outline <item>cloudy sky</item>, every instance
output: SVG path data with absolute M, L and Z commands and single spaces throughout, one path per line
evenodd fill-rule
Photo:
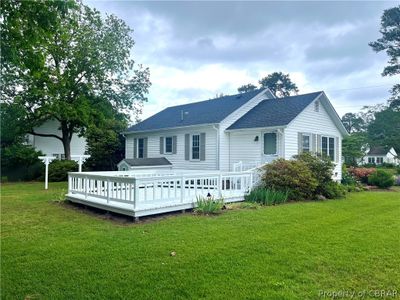
M 136 61 L 150 68 L 152 85 L 149 96 L 149 102 L 144 105 L 143 119 L 169 106 L 213 98 L 217 93 L 234 94 L 239 86 L 249 83 L 257 84 L 259 79 L 274 71 L 289 73 L 291 78 L 298 85 L 301 94 L 324 89 L 340 115 L 350 111 L 358 111 L 362 106 L 385 102 L 389 95 L 388 90 L 398 78 L 382 78 L 380 74 L 387 61 L 386 53 L 377 54 L 368 46 L 368 42 L 376 40 L 379 36 L 380 18 L 384 9 L 396 6 L 396 2 L 174 2 L 85 1 L 89 5 L 98 9 L 103 13 L 114 14 L 124 20 L 134 31 L 133 35 L 136 44 L 132 53 Z

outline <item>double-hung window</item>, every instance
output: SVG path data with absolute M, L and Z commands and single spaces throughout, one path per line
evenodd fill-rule
M 330 137 L 322 136 L 321 145 L 322 154 L 330 157 L 330 158 L 333 162 L 335 158 L 335 139 L 332 137 Z
M 196 134 L 195 134 L 193 135 L 192 136 L 192 141 L 191 156 L 193 160 L 199 160 L 200 158 L 200 135 Z
M 173 138 L 171 137 L 166 137 L 165 140 L 165 153 L 168 154 L 172 154 L 173 152 Z
M 307 135 L 303 134 L 302 137 L 302 152 L 310 152 L 310 135 Z
M 378 164 L 382 164 L 383 162 L 383 157 L 376 157 L 376 163 Z
M 368 163 L 371 164 L 375 164 L 375 157 L 368 157 Z
M 139 138 L 137 141 L 137 158 L 144 158 L 144 138 Z

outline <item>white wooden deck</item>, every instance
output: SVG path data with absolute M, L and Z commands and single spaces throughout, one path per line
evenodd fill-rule
M 243 201 L 244 196 L 251 188 L 253 184 L 253 171 L 232 172 L 173 170 L 142 170 L 140 171 L 97 172 L 69 173 L 69 178 L 67 199 L 74 202 L 134 217 L 138 217 L 193 208 L 196 206 L 197 197 L 206 197 L 210 195 L 216 198 L 223 198 L 225 202 Z

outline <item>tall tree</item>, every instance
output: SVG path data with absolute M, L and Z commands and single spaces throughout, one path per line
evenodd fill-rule
M 295 83 L 292 82 L 289 76 L 289 74 L 284 74 L 281 72 L 274 72 L 263 78 L 259 81 L 259 84 L 264 88 L 269 88 L 274 95 L 279 98 L 282 97 L 286 97 L 295 94 L 297 94 L 299 90 Z
M 379 146 L 394 147 L 397 153 L 400 153 L 400 112 L 396 111 L 392 108 L 388 108 L 386 109 L 375 113 L 375 117 L 373 121 L 369 124 L 367 132 L 368 132 L 368 139 L 369 143 L 373 146 L 375 145 Z
M 382 73 L 382 76 L 394 76 L 400 74 L 400 6 L 398 6 L 385 10 L 381 18 L 381 26 L 380 33 L 383 35 L 375 41 L 370 43 L 369 44 L 375 52 L 385 51 L 389 57 L 388 65 L 385 67 Z M 390 107 L 400 110 L 400 84 L 396 84 L 392 87 L 391 91 L 392 97 L 389 99 Z
M 364 132 L 356 132 L 358 133 L 353 133 L 349 136 L 343 139 L 342 148 L 342 154 L 347 165 L 351 165 L 356 166 L 359 159 L 363 157 L 365 154 L 366 147 L 367 143 L 367 134 Z
M 240 93 L 244 93 L 256 90 L 257 88 L 256 86 L 250 83 L 251 84 L 247 84 L 242 86 L 238 88 L 238 92 Z
M 362 131 L 364 128 L 365 124 L 363 118 L 354 113 L 345 113 L 347 114 L 343 115 L 341 119 L 344 126 L 349 133 L 358 132 Z
M 1 8 L 1 96 L 4 101 L 18 105 L 24 112 L 23 123 L 28 133 L 55 138 L 62 141 L 66 158 L 71 159 L 70 144 L 73 133 L 84 135 L 87 129 L 95 124 L 96 119 L 101 111 L 97 103 L 106 101 L 116 111 L 129 111 L 130 115 L 137 115 L 140 111 L 150 85 L 149 78 L 149 70 L 140 66 L 135 68 L 131 53 L 134 42 L 131 36 L 132 31 L 123 21 L 112 15 L 102 18 L 99 12 L 84 5 L 79 1 L 70 0 L 60 1 L 1 1 Z M 50 119 L 59 120 L 61 135 L 35 133 L 34 128 Z

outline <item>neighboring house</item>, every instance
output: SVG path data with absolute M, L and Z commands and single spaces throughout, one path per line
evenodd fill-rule
M 64 150 L 63 145 L 61 141 L 53 137 L 43 137 L 29 134 L 27 137 L 27 144 L 34 146 L 36 150 L 40 151 L 47 156 L 54 156 L 60 159 L 64 159 Z M 62 135 L 59 122 L 55 120 L 49 120 L 40 126 L 34 129 L 35 132 L 43 134 L 55 134 L 61 137 Z M 78 136 L 74 134 L 71 141 L 71 155 L 82 155 L 85 153 L 86 145 L 86 139 Z
M 211 100 L 170 107 L 131 127 L 124 133 L 126 138 L 126 164 L 122 164 L 126 169 L 129 164 L 140 164 L 140 159 L 157 159 L 163 157 L 176 169 L 233 171 L 235 164 L 239 163 L 259 165 L 270 162 L 277 158 L 289 159 L 303 151 L 324 153 L 332 158 L 336 165 L 333 176 L 338 181 L 341 177 L 341 155 L 342 138 L 348 134 L 336 112 L 324 92 L 318 92 L 283 98 L 275 98 L 268 88 L 236 95 L 226 96 Z
M 400 164 L 400 161 L 394 148 L 392 147 L 372 147 L 368 149 L 367 148 L 366 155 L 361 159 L 360 164 L 371 164 L 380 165 L 383 163 L 388 163 L 398 165 Z

